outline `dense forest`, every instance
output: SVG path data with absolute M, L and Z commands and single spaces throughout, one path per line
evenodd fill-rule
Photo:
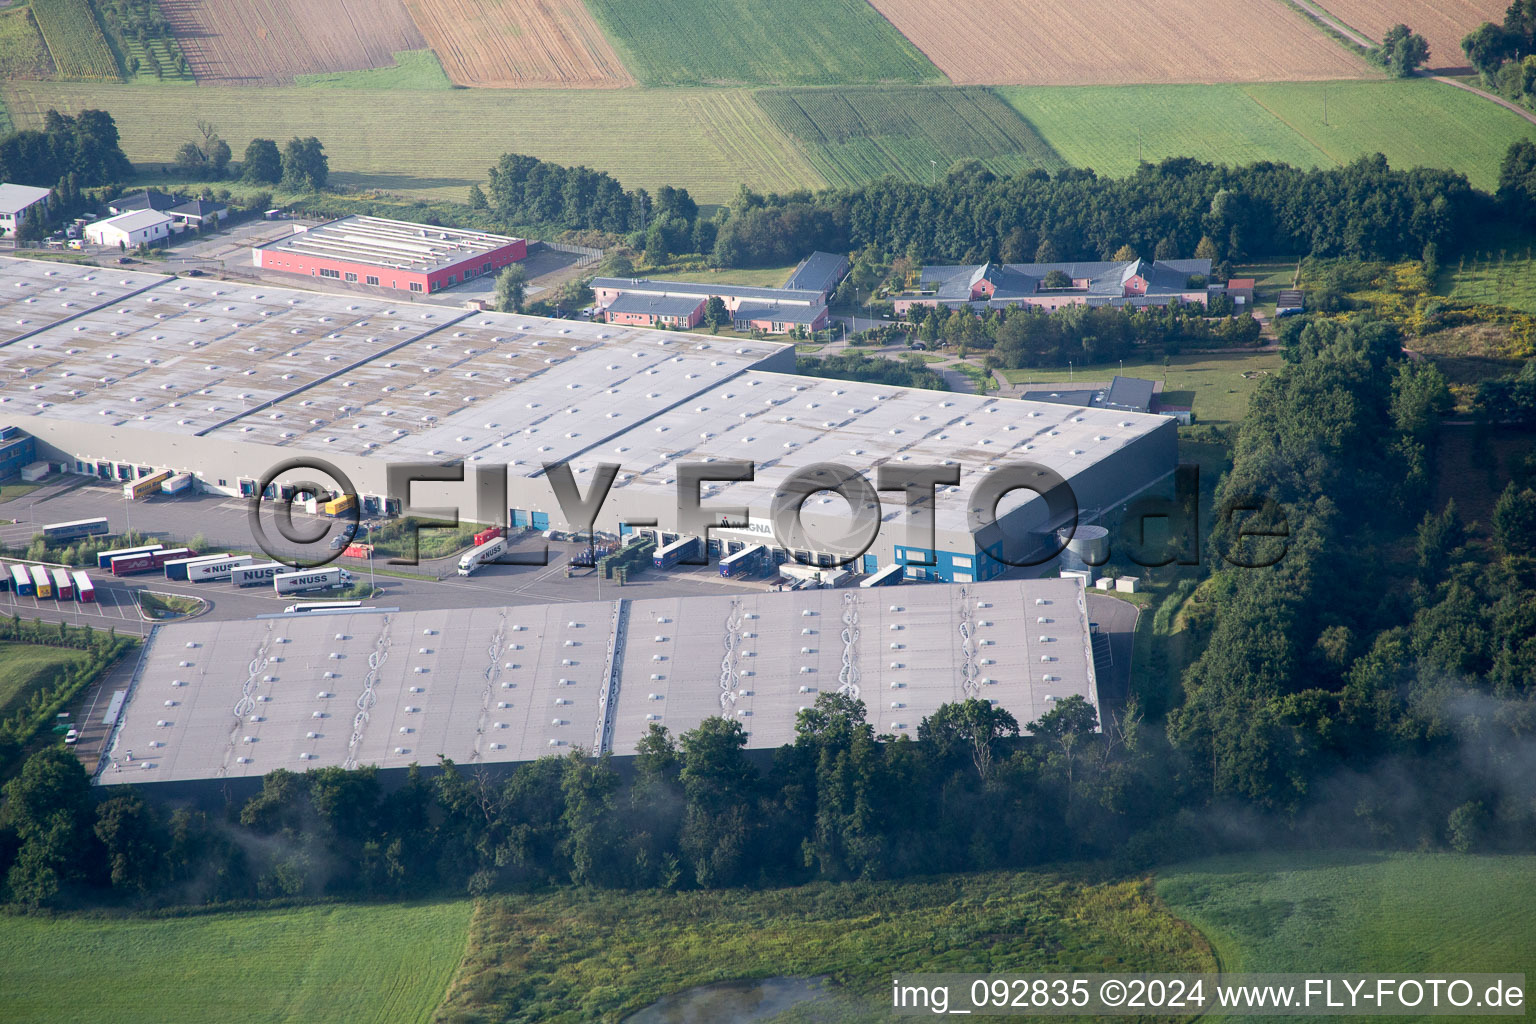
M 1218 263 L 1273 254 L 1417 259 L 1431 243 L 1442 253 L 1458 251 L 1465 235 L 1497 212 L 1494 198 L 1474 190 L 1460 173 L 1432 169 L 1392 170 L 1381 156 L 1363 157 L 1342 168 L 1306 170 L 1269 162 L 1230 168 L 1182 158 L 1144 165 L 1128 178 L 1101 178 L 1091 170 L 1041 171 L 1001 179 L 974 162 L 961 162 L 933 185 L 885 179 L 856 188 L 764 196 L 744 190 L 714 218 L 706 221 L 684 189 L 664 189 L 654 200 L 642 190 L 627 192 L 607 174 L 508 154 L 491 170 L 489 192 L 472 188 L 470 204 L 509 224 L 546 223 L 559 228 L 633 234 L 652 259 L 678 253 L 703 252 L 719 267 L 772 266 L 795 262 L 812 248 L 845 253 L 867 247 L 928 262 L 1107 260 L 1124 245 L 1155 259 L 1209 255 Z
M 1234 444 L 1232 468 L 1217 491 L 1217 506 L 1256 510 L 1247 518 L 1215 517 L 1205 563 L 1219 567 L 1180 586 L 1189 630 L 1204 641 L 1182 675 L 1151 673 L 1127 706 L 1104 715 L 1079 698 L 1028 724 L 981 700 L 946 706 L 922 722 L 915 738 L 878 736 L 858 694 L 827 693 L 799 716 L 796 740 L 765 762 L 746 756 L 740 723 L 716 717 L 677 737 L 656 726 L 621 772 L 611 758 L 549 758 L 520 766 L 508 777 L 448 763 L 386 790 L 374 769 L 271 773 L 257 796 L 220 814 L 152 806 L 131 789 L 109 791 L 98 805 L 77 760 L 59 746 L 37 753 L 6 787 L 0 859 L 10 899 L 21 903 L 164 902 L 354 894 L 481 893 L 555 882 L 614 887 L 712 887 L 906 875 L 1101 857 L 1128 868 L 1215 850 L 1316 844 L 1469 850 L 1532 849 L 1536 826 L 1536 457 L 1516 462 L 1485 539 L 1474 538 L 1453 505 L 1433 506 L 1428 485 L 1449 390 L 1433 364 L 1405 359 L 1395 325 L 1360 316 L 1286 323 L 1286 368 L 1262 381 Z M 1529 421 L 1536 406 L 1536 361 L 1511 378 L 1484 385 L 1478 417 L 1490 431 Z

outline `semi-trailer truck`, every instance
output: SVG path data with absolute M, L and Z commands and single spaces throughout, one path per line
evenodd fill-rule
M 321 569 L 293 571 L 279 573 L 272 578 L 275 594 L 280 595 L 294 594 L 327 589 L 340 589 L 353 581 L 352 573 L 335 566 Z
M 470 576 L 484 565 L 493 562 L 506 552 L 507 544 L 506 538 L 496 537 L 475 547 L 461 557 L 458 567 L 458 576 Z

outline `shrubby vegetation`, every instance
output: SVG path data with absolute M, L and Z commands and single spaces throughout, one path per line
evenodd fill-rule
M 1471 64 L 1480 72 L 1485 84 L 1507 98 L 1531 106 L 1536 106 L 1536 0 L 1512 0 L 1501 23 L 1484 22 L 1462 40 L 1462 48 Z
M 862 353 L 849 352 L 844 354 L 823 357 L 813 356 L 798 356 L 796 362 L 796 372 L 805 375 L 834 379 L 860 381 L 895 386 L 915 387 L 936 390 L 947 390 L 942 377 L 918 360 L 898 360 L 869 356 Z

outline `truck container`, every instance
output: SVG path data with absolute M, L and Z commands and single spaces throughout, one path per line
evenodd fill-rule
M 163 549 L 163 544 L 150 544 L 135 547 L 98 552 L 96 556 L 96 569 L 101 570 L 108 570 L 113 559 L 120 556 L 140 554 Z
M 222 558 L 195 560 L 187 566 L 187 580 L 192 583 L 202 583 L 229 579 L 235 569 L 252 564 L 256 561 L 252 556 L 241 555 Z
M 55 568 L 51 570 L 54 593 L 57 600 L 74 600 L 74 589 L 72 577 L 68 571 L 62 568 Z
M 206 555 L 197 555 L 166 561 L 163 566 L 166 579 L 184 581 L 189 579 L 188 571 L 190 564 L 210 559 L 226 559 L 231 557 L 230 553 L 221 553 Z
M 768 560 L 768 550 L 766 546 L 757 543 L 720 559 L 720 575 L 727 578 L 743 576 L 762 569 Z
M 162 484 L 173 475 L 169 470 L 163 470 L 140 478 L 134 481 L 123 483 L 123 497 L 133 500 L 138 500 L 160 492 Z
M 332 566 L 321 569 L 290 571 L 277 574 L 272 579 L 276 595 L 294 594 L 327 589 L 340 589 L 352 581 L 352 574 L 338 567 Z
M 373 544 L 363 543 L 355 543 L 347 545 L 343 552 L 343 556 L 354 558 L 364 559 L 372 557 L 374 549 Z
M 478 545 L 461 557 L 458 567 L 458 576 L 470 576 L 482 566 L 496 560 L 506 551 L 507 543 L 505 538 L 497 537 Z
M 336 517 L 342 515 L 356 506 L 357 500 L 355 495 L 346 494 L 324 503 L 322 507 L 322 514 L 329 517 Z
M 162 569 L 168 561 L 197 557 L 197 553 L 189 548 L 162 549 L 153 551 L 114 557 L 108 568 L 114 578 Z
M 473 542 L 475 547 L 497 538 L 505 536 L 504 528 L 499 526 L 495 526 L 479 532 L 474 535 Z
M 277 574 L 292 572 L 293 567 L 279 562 L 267 562 L 253 564 L 236 568 L 232 575 L 232 583 L 237 587 L 243 587 L 269 583 Z
M 667 569 L 677 565 L 682 558 L 695 556 L 698 548 L 698 537 L 683 537 L 656 550 L 653 557 L 653 566 L 658 569 Z
M 21 565 L 14 564 L 9 567 L 12 583 L 12 588 L 18 596 L 28 596 L 33 594 L 33 584 L 32 579 L 26 568 Z
M 105 517 L 95 518 L 43 525 L 42 532 L 48 543 L 57 543 L 77 539 L 82 537 L 106 535 L 110 532 L 108 521 Z
M 29 570 L 32 578 L 33 594 L 37 599 L 46 599 L 53 597 L 51 578 L 47 569 L 41 566 L 30 566 Z
M 175 475 L 162 482 L 160 486 L 161 493 L 172 496 L 190 492 L 195 478 L 190 474 L 183 473 Z
M 96 603 L 96 594 L 94 584 L 86 572 L 82 571 L 77 571 L 72 574 L 77 602 L 85 603 Z

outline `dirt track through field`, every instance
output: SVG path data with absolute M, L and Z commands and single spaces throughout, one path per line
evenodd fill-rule
M 617 87 L 635 84 L 581 0 L 407 0 L 405 5 L 454 84 L 477 86 L 512 87 L 524 86 Z
M 160 0 L 161 8 L 172 28 L 198 82 L 233 84 L 286 84 L 297 74 L 347 71 L 394 65 L 394 52 L 423 49 L 427 45 L 399 0 Z
M 1484 21 L 1501 22 L 1508 0 L 1318 0 L 1319 5 L 1340 20 L 1378 42 L 1391 26 L 1402 23 L 1424 36 L 1430 45 L 1430 59 L 1427 66 L 1436 69 L 1468 66 L 1468 62 L 1459 45 L 1462 38 Z
M 1276 0 L 1166 0 L 1156 5 L 1128 5 L 1118 0 L 982 0 L 967 7 L 940 0 L 870 0 L 876 8 L 957 84 L 1073 85 L 1202 82 L 1296 81 L 1372 77 L 1372 70 L 1325 35 L 1314 24 Z

